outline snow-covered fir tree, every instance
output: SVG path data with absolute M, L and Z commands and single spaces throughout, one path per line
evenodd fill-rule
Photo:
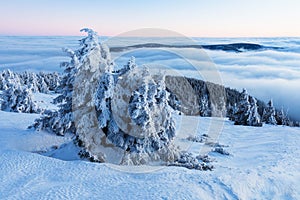
M 39 73 L 40 77 L 42 77 L 44 81 L 47 85 L 49 91 L 58 92 L 57 89 L 59 87 L 60 83 L 60 79 L 61 79 L 60 75 L 56 72 L 50 73 L 45 73 L 41 72 Z
M 240 100 L 237 105 L 238 109 L 235 114 L 234 119 L 236 125 L 248 125 L 248 118 L 250 114 L 251 105 L 250 104 L 249 100 L 249 96 L 246 89 L 243 89 L 243 91 L 241 95 Z
M 199 104 L 200 116 L 207 117 L 211 116 L 211 111 L 209 107 L 209 104 L 208 95 L 205 95 L 201 96 L 199 100 L 200 100 Z
M 36 74 L 32 72 L 25 71 L 24 75 L 23 75 L 22 79 L 24 82 L 24 84 L 29 86 L 32 92 L 39 92 L 39 85 L 38 87 L 39 83 L 38 78 Z
M 2 73 L 0 73 L 0 90 L 3 90 L 5 86 L 5 79 Z
M 38 91 L 42 93 L 49 93 L 49 88 L 46 82 L 45 81 L 45 75 L 44 73 L 40 73 L 38 74 L 37 75 L 37 83 Z
M 41 73 L 37 74 L 32 72 L 26 72 L 28 71 L 17 73 L 18 72 L 13 72 L 9 70 L 5 70 L 0 73 L 0 90 L 3 90 L 1 97 L 1 109 L 14 112 L 39 113 L 42 111 L 33 100 L 33 96 L 32 92 L 39 92 L 46 93 L 50 92 L 48 84 L 44 81 L 46 76 L 48 76 L 49 82 L 60 79 L 56 72 L 53 77 L 51 73 L 47 74 Z M 51 87 L 57 87 L 57 83 Z
M 91 105 L 94 109 L 94 105 L 91 101 L 95 98 L 91 98 L 96 91 L 89 91 L 89 85 L 97 85 L 101 74 L 97 73 L 98 68 L 107 68 L 107 66 L 111 65 L 110 55 L 108 53 L 108 48 L 103 45 L 101 47 L 98 42 L 98 37 L 96 33 L 89 29 L 83 29 L 82 31 L 88 32 L 88 36 L 80 40 L 80 46 L 78 50 L 74 51 L 67 49 L 63 50 L 71 57 L 71 61 L 62 63 L 61 66 L 65 68 L 63 77 L 60 82 L 57 90 L 62 94 L 54 99 L 54 103 L 59 104 L 59 111 L 45 111 L 45 114 L 41 118 L 36 120 L 33 126 L 34 127 L 39 130 L 47 130 L 55 133 L 59 135 L 63 135 L 68 132 L 76 133 L 76 128 L 74 120 L 74 110 L 78 121 L 77 127 L 81 127 L 82 117 L 88 117 L 82 113 L 76 113 L 76 109 L 82 112 L 78 108 L 83 106 L 87 109 L 91 109 Z M 51 85 L 56 85 L 55 80 L 45 78 L 45 82 Z M 88 98 L 90 102 L 85 102 Z M 78 133 L 81 137 L 83 134 Z M 105 62 L 101 61 L 105 60 Z
M 147 68 L 137 69 L 133 59 L 129 61 L 134 67 L 127 69 L 127 73 L 122 73 L 123 77 L 119 77 L 118 82 L 114 82 L 111 74 L 105 72 L 100 82 L 96 97 L 96 106 L 99 124 L 107 138 L 109 142 L 123 150 L 126 156 L 121 159 L 119 163 L 128 164 L 141 164 L 156 160 L 167 161 L 171 161 L 178 157 L 178 153 L 170 143 L 175 135 L 175 125 L 170 113 L 174 110 L 168 104 L 169 93 L 166 90 L 164 82 L 164 76 L 157 77 L 154 81 Z M 113 88 L 116 92 L 114 97 L 112 92 Z M 127 117 L 125 113 L 129 113 Z M 121 71 L 126 71 L 126 67 L 125 69 Z
M 124 67 L 118 70 L 114 71 L 113 72 L 119 76 L 123 75 L 124 74 L 130 70 L 135 68 L 136 66 L 135 57 L 131 57 L 127 63 L 127 64 L 123 66 Z
M 16 81 L 15 83 L 11 83 L 8 89 L 4 90 L 3 94 L 1 96 L 1 110 L 5 110 L 10 112 L 29 113 L 39 113 L 43 110 L 38 107 L 38 106 L 33 100 L 33 96 L 31 90 L 26 87 L 27 86 L 22 86 Z
M 144 164 L 154 160 L 173 161 L 178 153 L 171 143 L 172 139 L 175 135 L 175 128 L 171 113 L 172 109 L 168 104 L 168 100 L 169 94 L 166 90 L 164 83 L 164 75 L 154 80 L 146 68 L 139 70 L 136 66 L 134 57 L 130 59 L 123 69 L 117 71 L 113 71 L 108 49 L 98 43 L 98 39 L 92 30 L 87 29 L 89 36 L 84 41 L 84 48 L 79 52 L 85 52 L 79 61 L 73 94 L 73 111 L 76 128 L 77 142 L 83 149 L 81 155 L 89 158 L 94 161 L 107 162 L 111 162 L 119 164 Z M 116 155 L 108 158 L 106 154 Z M 96 107 L 96 113 L 92 112 Z M 97 82 L 98 87 L 94 88 Z
M 294 125 L 297 127 L 300 127 L 300 122 L 298 121 L 296 121 Z
M 33 92 L 49 93 L 50 91 L 55 92 L 57 91 L 55 91 L 59 84 L 60 78 L 59 74 L 55 72 L 51 73 L 47 73 L 41 72 L 37 73 L 25 71 L 26 72 L 13 72 L 10 70 L 5 70 L 1 72 L 0 73 L 0 90 L 4 90 L 8 88 L 12 80 L 17 81 L 19 81 L 18 85 L 25 86 L 28 88 Z
M 168 103 L 180 116 L 182 113 L 182 107 L 181 102 L 175 94 L 169 91 L 167 87 L 166 88 L 166 89 L 169 94 L 169 99 Z
M 5 90 L 9 88 L 12 84 L 17 87 L 17 85 L 20 86 L 22 85 L 20 81 L 20 80 L 19 76 L 18 76 L 10 70 L 9 69 L 2 71 L 2 72 L 0 76 L 0 90 Z
M 240 100 L 237 105 L 237 109 L 234 114 L 234 116 L 233 118 L 236 125 L 258 126 L 262 126 L 259 113 L 258 112 L 257 102 L 255 98 L 250 96 L 248 94 L 246 89 L 243 89 L 243 91 L 241 95 Z
M 95 161 L 108 161 L 120 164 L 144 164 L 154 160 L 174 160 L 177 154 L 174 147 L 171 145 L 171 141 L 175 134 L 175 129 L 174 122 L 171 117 L 172 108 L 168 104 L 168 100 L 169 94 L 166 90 L 164 82 L 164 76 L 158 77 L 154 80 L 146 68 L 138 69 L 135 63 L 133 56 L 124 67 L 124 68 L 114 72 L 108 62 L 100 79 L 99 86 L 95 95 L 95 103 L 98 125 L 101 131 L 96 132 L 85 130 L 84 133 L 78 134 L 78 138 L 87 153 L 82 154 L 87 155 Z M 118 161 L 114 160 L 110 160 L 102 153 L 106 151 L 120 155 L 125 155 L 124 157 L 120 157 Z M 100 151 L 96 149 L 101 147 L 100 142 L 104 140 L 107 146 L 104 150 Z M 104 138 L 99 141 L 91 138 L 95 138 L 96 133 L 98 138 Z M 108 148 L 110 145 L 115 147 Z
M 4 71 L 0 73 L 0 90 L 4 90 L 8 88 L 7 85 Z
M 234 105 L 229 104 L 228 107 L 227 111 L 227 115 L 229 119 L 229 120 L 234 121 L 235 121 L 235 117 L 238 110 L 237 104 L 235 102 Z
M 76 133 L 78 144 L 83 147 L 84 152 L 82 155 L 96 161 L 106 161 L 104 152 L 98 150 L 103 147 L 104 133 L 99 127 L 95 107 L 95 95 L 103 73 L 112 71 L 112 63 L 110 59 L 109 49 L 104 45 L 99 43 L 97 33 L 90 29 L 83 29 L 84 32 L 88 33 L 88 36 L 80 41 L 80 50 L 79 63 L 77 69 L 73 90 L 73 112 L 76 129 Z
M 100 79 L 99 85 L 95 96 L 95 107 L 97 112 L 97 116 L 99 123 L 99 127 L 102 128 L 107 127 L 108 123 L 111 119 L 111 99 L 113 96 L 114 77 L 113 76 L 110 72 L 105 72 Z
M 288 112 L 289 114 L 289 109 L 287 109 L 285 113 L 286 118 L 285 116 L 286 124 L 287 126 L 294 127 L 296 123 L 296 122 L 291 119 L 290 118 Z
M 64 75 L 59 85 L 58 90 L 62 93 L 58 97 L 54 99 L 54 103 L 59 104 L 59 111 L 53 111 L 47 110 L 41 118 L 35 120 L 34 124 L 31 126 L 38 130 L 47 130 L 54 133 L 58 135 L 65 135 L 66 132 L 71 132 L 75 133 L 75 128 L 73 120 L 72 107 L 72 100 L 73 86 L 76 72 L 77 68 L 78 62 L 77 52 L 72 52 L 74 51 L 67 49 L 63 49 L 71 58 L 71 62 L 65 62 L 61 63 L 61 67 L 64 67 Z M 47 80 L 51 85 L 56 83 L 51 80 Z
M 278 125 L 287 125 L 288 123 L 287 115 L 286 114 L 283 109 L 283 106 L 280 111 L 276 110 L 276 115 L 275 117 Z
M 258 112 L 257 100 L 254 97 L 250 96 L 249 97 L 251 107 L 250 109 L 250 113 L 247 120 L 247 125 L 252 126 L 262 126 L 261 118 Z
M 276 125 L 277 124 L 276 117 L 276 113 L 275 109 L 273 105 L 273 101 L 271 100 L 267 103 L 267 107 L 264 109 L 263 116 L 263 122 L 267 123 L 268 124 Z

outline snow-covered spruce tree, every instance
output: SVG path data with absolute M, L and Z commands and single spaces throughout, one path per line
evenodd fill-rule
M 96 96 L 96 107 L 99 125 L 105 136 L 106 146 L 113 146 L 118 148 L 110 147 L 110 152 L 114 152 L 120 157 L 116 160 L 109 161 L 120 164 L 145 164 L 154 161 L 172 162 L 177 158 L 179 154 L 177 150 L 172 144 L 172 140 L 175 135 L 175 128 L 174 121 L 171 116 L 172 109 L 168 104 L 168 100 L 169 94 L 166 90 L 164 82 L 164 76 L 156 77 L 154 81 L 147 68 L 137 69 L 133 58 L 127 64 L 132 67 L 128 68 L 124 67 L 122 71 L 122 78 L 117 79 L 118 82 L 114 82 L 113 75 L 108 72 L 104 73 L 100 81 L 98 90 Z M 90 150 L 88 155 L 92 155 L 93 160 L 100 160 L 101 155 L 103 160 L 106 160 L 105 155 L 97 154 Z M 90 144 L 96 141 L 89 141 Z
M 60 75 L 56 72 L 50 73 L 46 73 L 40 72 L 39 74 L 43 79 L 47 85 L 49 91 L 58 92 L 57 89 L 60 84 Z
M 167 91 L 168 91 L 172 94 L 170 95 L 175 95 L 175 103 L 171 98 L 170 105 L 174 108 L 178 107 L 180 111 L 181 112 L 187 115 L 195 115 L 193 116 L 199 115 L 200 111 L 199 109 L 200 107 L 200 98 L 199 93 L 202 91 L 195 90 L 198 88 L 194 88 L 195 84 L 192 83 L 194 82 L 189 82 L 194 80 L 196 79 L 190 79 L 185 77 L 167 76 L 165 78 Z M 200 89 L 202 85 L 198 87 Z M 177 104 L 178 106 L 175 105 Z
M 71 58 L 71 62 L 65 62 L 61 63 L 61 67 L 65 67 L 63 77 L 59 85 L 59 89 L 58 90 L 62 93 L 58 97 L 54 99 L 54 103 L 59 104 L 59 111 L 45 111 L 44 115 L 40 118 L 35 120 L 34 124 L 31 126 L 38 130 L 46 130 L 54 133 L 58 135 L 65 135 L 66 132 L 70 132 L 75 133 L 75 128 L 73 120 L 72 107 L 72 100 L 73 86 L 77 67 L 79 63 L 78 59 L 78 55 L 80 55 L 79 51 L 75 52 L 68 49 L 63 49 Z M 49 83 L 56 84 L 54 79 L 52 83 L 48 78 Z
M 85 40 L 84 59 L 80 60 L 78 67 L 74 86 L 73 103 L 74 119 L 78 144 L 83 148 L 81 155 L 89 158 L 93 161 L 104 162 L 109 162 L 117 164 L 144 164 L 154 161 L 173 161 L 178 157 L 178 153 L 172 143 L 172 139 L 175 135 L 175 127 L 171 115 L 171 109 L 168 103 L 168 94 L 165 88 L 164 81 L 164 77 L 160 77 L 154 80 L 147 69 L 139 70 L 136 66 L 134 58 L 130 59 L 123 69 L 113 72 L 111 62 L 109 58 L 109 51 L 98 43 L 96 35 L 93 31 L 86 29 L 89 35 L 87 40 Z M 94 88 L 98 83 L 98 87 Z M 96 112 L 92 111 L 96 108 Z
M 254 97 L 250 96 L 249 97 L 251 107 L 250 109 L 250 113 L 247 120 L 247 125 L 252 126 L 262 126 L 261 118 L 258 112 L 257 100 Z
M 288 126 L 293 127 L 295 126 L 295 122 L 289 119 L 288 118 L 288 123 L 287 121 Z
M 181 109 L 182 111 L 182 107 L 181 102 L 175 94 L 173 93 L 166 87 L 166 91 L 170 94 L 169 97 L 169 98 L 168 104 L 180 115 L 182 114 Z
M 96 161 L 107 161 L 105 158 L 105 149 L 101 148 L 105 140 L 103 130 L 99 129 L 97 117 L 95 109 L 95 96 L 102 73 L 111 73 L 112 69 L 112 65 L 108 48 L 98 42 L 98 38 L 97 33 L 90 29 L 84 29 L 81 31 L 87 32 L 88 36 L 80 41 L 80 49 L 78 50 L 79 56 L 78 55 L 79 61 L 74 82 L 72 100 L 74 121 L 76 128 L 76 133 L 78 144 L 83 147 L 82 155 Z
M 277 124 L 276 117 L 276 113 L 275 109 L 273 105 L 273 101 L 271 100 L 267 103 L 267 107 L 264 109 L 263 116 L 263 122 L 267 123 L 268 124 L 276 125 Z
M 171 117 L 171 109 L 168 103 L 168 95 L 164 83 L 164 76 L 154 80 L 147 69 L 139 70 L 136 66 L 133 56 L 124 68 L 114 72 L 109 57 L 109 52 L 100 46 L 95 45 L 89 52 L 89 60 L 97 60 L 97 62 L 89 62 L 85 63 L 85 70 L 81 71 L 76 78 L 81 84 L 83 80 L 94 80 L 94 74 L 101 73 L 98 87 L 96 92 L 92 87 L 99 78 L 87 83 L 84 87 L 87 92 L 83 93 L 79 91 L 75 104 L 78 108 L 73 111 L 76 117 L 77 137 L 78 142 L 83 148 L 82 155 L 89 158 L 94 161 L 107 162 L 111 162 L 117 164 L 145 164 L 151 161 L 161 160 L 166 162 L 175 160 L 177 156 L 176 148 L 170 143 L 175 134 L 175 129 L 174 122 Z M 96 113 L 91 112 L 93 104 L 95 102 Z M 98 67 L 98 71 L 91 72 L 96 67 Z M 78 85 L 79 89 L 83 84 Z M 91 64 L 96 64 L 96 66 L 91 66 Z M 114 155 L 108 157 L 105 155 Z M 100 55 L 100 59 L 96 55 Z
M 238 110 L 237 104 L 235 102 L 234 105 L 229 104 L 227 111 L 227 115 L 229 119 L 229 120 L 234 121 L 235 121 L 235 117 Z
M 49 93 L 49 88 L 46 82 L 45 81 L 45 77 L 44 79 L 45 74 L 41 72 L 35 76 L 37 76 L 37 81 L 38 91 L 42 93 Z
M 4 90 L 8 89 L 11 85 L 20 86 L 22 85 L 21 81 L 19 76 L 11 71 L 12 70 L 7 69 L 7 70 L 2 71 L 0 78 L 0 90 Z
M 4 72 L 0 73 L 0 90 L 4 90 L 8 88 L 7 85 L 7 84 Z
M 38 106 L 33 100 L 32 91 L 25 86 L 22 86 L 17 83 L 11 83 L 8 89 L 5 90 L 1 96 L 1 110 L 5 110 L 10 112 L 29 113 L 39 113 L 43 110 L 38 107 Z
M 51 91 L 55 91 L 55 90 L 59 84 L 60 77 L 57 72 L 51 73 L 45 73 L 41 72 L 37 74 L 32 72 L 24 71 L 26 72 L 13 72 L 9 70 L 5 70 L 0 73 L 0 90 L 4 90 L 8 88 L 10 84 L 11 80 L 18 80 L 20 85 L 31 89 L 32 92 L 36 92 L 47 93 Z
M 249 96 L 246 89 L 243 89 L 240 99 L 237 105 L 238 108 L 236 112 L 235 113 L 234 117 L 235 125 L 247 125 L 248 123 L 248 116 L 250 115 L 250 111 L 251 107 L 249 100 Z
M 209 106 L 209 104 L 208 95 L 204 95 L 200 97 L 199 108 L 200 112 L 200 116 L 207 117 L 211 116 L 211 112 Z
M 123 66 L 124 67 L 118 70 L 112 72 L 115 74 L 117 74 L 117 76 L 115 77 L 121 76 L 130 70 L 135 68 L 136 66 L 135 57 L 131 57 L 127 63 L 127 64 Z
M 298 121 L 296 121 L 294 125 L 297 127 L 300 127 L 300 122 Z
M 77 144 L 82 147 L 81 155 L 88 158 L 93 161 L 104 162 L 109 162 L 117 164 L 146 164 L 156 160 L 162 163 L 171 163 L 175 161 L 179 158 L 181 153 L 174 145 L 172 141 L 175 134 L 175 128 L 171 113 L 172 109 L 168 104 L 170 94 L 166 91 L 164 76 L 156 77 L 152 77 L 147 69 L 138 70 L 132 57 L 124 69 L 117 72 L 113 72 L 108 49 L 98 43 L 96 35 L 91 29 L 84 29 L 89 34 L 86 40 L 83 40 L 84 46 L 80 52 L 84 52 L 83 56 L 78 57 L 78 65 L 73 88 L 72 104 L 73 108 L 73 118 L 76 129 L 76 136 Z
M 89 35 L 81 41 L 80 49 L 73 53 L 74 57 L 72 61 L 76 60 L 75 69 L 72 73 L 76 72 L 73 80 L 69 78 L 73 76 L 69 74 L 66 83 L 72 83 L 72 93 L 71 97 L 72 101 L 72 122 L 76 128 L 76 140 L 78 145 L 82 147 L 82 156 L 87 157 L 94 161 L 103 162 L 109 162 L 119 164 L 146 164 L 152 161 L 158 161 L 161 163 L 171 163 L 179 158 L 180 153 L 174 145 L 172 141 L 175 135 L 175 128 L 174 121 L 172 117 L 172 109 L 169 105 L 169 98 L 170 94 L 166 91 L 164 76 L 152 77 L 146 68 L 141 69 L 137 68 L 133 59 L 130 60 L 122 73 L 113 73 L 112 66 L 108 49 L 98 42 L 98 38 L 95 32 L 89 29 L 83 29 Z M 57 124 L 56 119 L 61 120 L 64 116 L 60 109 L 53 117 L 48 117 Z M 63 97 L 56 100 L 59 102 L 67 102 L 67 97 L 70 93 L 63 93 Z M 50 124 L 48 118 L 46 124 Z M 65 123 L 71 122 L 66 120 Z
M 24 80 L 23 83 L 24 81 L 24 85 L 28 85 L 30 88 L 32 92 L 39 92 L 39 89 L 38 84 L 39 86 L 38 78 L 36 74 L 32 72 L 25 71 L 24 75 L 22 80 Z
M 287 125 L 288 120 L 287 117 L 286 113 L 284 111 L 282 106 L 281 110 L 277 111 L 276 110 L 276 114 L 275 118 L 276 116 L 277 125 Z
M 292 120 L 287 116 L 289 116 L 288 112 L 289 114 L 289 110 L 286 111 L 286 117 L 287 115 L 286 120 L 286 122 L 287 126 L 293 127 L 294 125 L 294 121 Z
M 260 118 L 260 116 L 257 110 L 258 108 L 256 99 L 253 97 L 249 96 L 246 89 L 243 89 L 243 91 L 241 95 L 240 100 L 237 105 L 237 109 L 233 115 L 233 120 L 234 118 L 235 125 L 239 125 L 256 126 L 262 126 Z
M 208 82 L 204 83 L 206 84 L 209 95 L 210 112 L 212 117 L 225 117 L 226 115 L 226 94 L 223 86 L 215 84 Z

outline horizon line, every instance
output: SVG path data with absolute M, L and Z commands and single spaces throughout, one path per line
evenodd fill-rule
M 131 36 L 125 35 L 127 36 L 121 35 L 98 35 L 98 37 L 108 37 L 108 38 L 112 37 L 131 38 L 174 38 L 188 37 L 189 38 L 300 38 L 300 36 L 183 36 L 185 35 L 179 36 L 136 36 L 133 35 Z M 17 35 L 0 34 L 0 37 L 81 37 L 85 35 L 85 34 L 71 35 L 65 34 L 67 35 L 45 35 L 43 34 L 39 35 L 23 34 Z

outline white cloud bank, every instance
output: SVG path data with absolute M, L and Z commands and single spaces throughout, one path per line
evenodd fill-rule
M 139 65 L 146 64 L 167 70 L 171 74 L 180 74 L 197 78 L 207 79 L 219 83 L 220 79 L 227 86 L 241 90 L 244 87 L 248 89 L 251 94 L 265 101 L 272 98 L 276 106 L 280 108 L 282 106 L 289 111 L 290 115 L 300 120 L 300 38 L 228 38 L 222 39 L 208 38 L 195 38 L 201 44 L 219 44 L 239 42 L 248 42 L 271 46 L 281 47 L 284 49 L 257 51 L 250 51 L 241 53 L 218 51 L 187 49 L 141 49 L 121 56 L 116 62 L 119 66 L 126 63 L 128 58 L 132 55 L 137 57 L 136 61 Z M 33 71 L 62 71 L 58 64 L 61 62 L 69 59 L 60 51 L 64 47 L 76 48 L 79 37 L 0 37 L 0 70 L 8 68 L 18 71 L 30 70 Z M 198 66 L 198 71 L 196 74 L 194 65 Z M 167 43 L 172 43 L 169 38 Z M 118 56 L 115 52 L 112 56 Z

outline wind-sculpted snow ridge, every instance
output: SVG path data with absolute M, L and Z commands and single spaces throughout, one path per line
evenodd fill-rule
M 112 199 L 211 199 L 278 199 L 295 200 L 300 199 L 300 191 L 298 184 L 300 177 L 299 169 L 300 157 L 300 149 L 299 145 L 300 135 L 300 128 L 267 125 L 262 127 L 233 126 L 232 122 L 226 120 L 223 130 L 218 142 L 231 145 L 226 149 L 232 156 L 225 156 L 218 153 L 209 153 L 209 157 L 203 156 L 196 157 L 209 165 L 214 164 L 213 172 L 209 170 L 204 173 L 198 170 L 190 170 L 185 167 L 167 167 L 161 168 L 153 167 L 150 174 L 148 166 L 119 166 L 118 170 L 115 170 L 116 166 L 108 163 L 99 163 L 81 162 L 79 157 L 74 154 L 76 146 L 73 145 L 71 138 L 57 136 L 44 131 L 39 132 L 25 129 L 38 115 L 34 114 L 14 113 L 0 111 L 0 175 L 1 179 L 0 186 L 0 199 L 101 199 L 105 198 Z M 207 129 L 212 122 L 220 119 L 216 118 L 200 117 L 201 128 L 196 132 L 199 136 L 204 133 L 208 133 Z M 193 122 L 199 116 L 184 116 L 183 132 L 188 131 L 193 126 Z M 189 152 L 197 154 L 202 144 L 195 142 Z M 137 170 L 147 169 L 149 173 L 136 173 Z M 46 153 L 42 152 L 53 149 Z
M 122 47 L 111 47 L 110 50 L 112 52 L 120 52 L 122 51 L 135 49 L 142 48 L 190 48 L 201 49 L 214 50 L 218 50 L 234 52 L 240 53 L 241 52 L 248 51 L 252 51 L 274 49 L 281 49 L 278 47 L 266 46 L 258 44 L 250 43 L 239 43 L 225 44 L 205 45 L 171 45 L 155 43 L 148 43 L 144 44 L 140 44 Z

